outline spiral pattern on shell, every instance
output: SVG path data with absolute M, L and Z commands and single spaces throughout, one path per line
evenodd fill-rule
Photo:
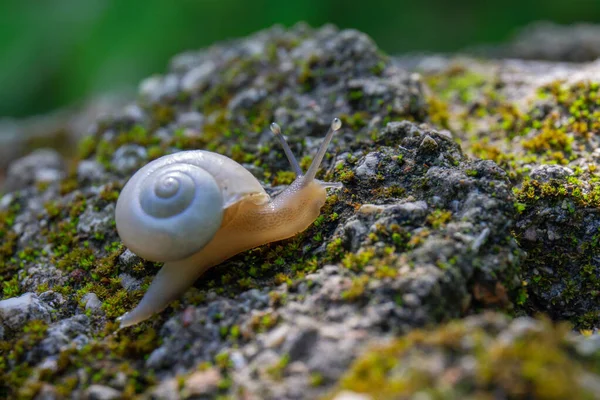
M 223 217 L 223 196 L 219 185 L 211 174 L 201 166 L 166 156 L 150 163 L 141 169 L 127 182 L 117 202 L 116 213 L 117 229 L 122 240 L 129 249 L 143 258 L 154 261 L 169 261 L 180 260 L 192 255 L 202 249 L 212 238 L 219 228 Z

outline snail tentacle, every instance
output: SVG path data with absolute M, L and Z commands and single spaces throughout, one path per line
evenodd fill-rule
M 289 162 L 297 177 L 303 175 L 302 170 L 297 160 L 293 154 L 289 145 L 283 136 L 281 132 L 281 128 L 277 123 L 273 122 L 270 126 L 270 128 L 273 133 L 279 141 Z
M 306 184 L 310 182 L 315 178 L 320 165 L 324 158 L 327 151 L 328 146 L 336 132 L 342 128 L 342 124 L 339 118 L 334 118 L 326 135 L 323 141 L 304 178 L 304 183 Z

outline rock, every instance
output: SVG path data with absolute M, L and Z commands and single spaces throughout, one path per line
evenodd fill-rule
M 85 398 L 91 400 L 114 400 L 122 398 L 122 394 L 119 391 L 107 386 L 95 384 L 91 384 L 87 389 L 85 393 Z
M 148 159 L 146 148 L 136 145 L 123 145 L 116 150 L 112 159 L 112 164 L 115 169 L 125 174 L 134 172 L 142 166 Z
M 80 181 L 87 182 L 97 182 L 101 181 L 104 176 L 104 168 L 101 164 L 94 160 L 83 160 L 78 164 L 77 171 L 77 176 Z
M 553 179 L 563 179 L 569 176 L 573 176 L 573 171 L 569 168 L 558 165 L 541 165 L 536 167 L 531 171 L 530 175 L 531 179 L 537 180 L 541 182 L 547 182 Z
M 228 108 L 231 112 L 235 112 L 240 109 L 249 109 L 260 103 L 267 95 L 267 92 L 263 90 L 259 90 L 255 88 L 252 88 L 241 92 L 232 99 L 229 103 Z
M 55 387 L 49 384 L 42 384 L 42 385 L 35 397 L 38 400 L 53 400 L 59 398 L 59 396 L 58 392 Z
M 420 398 L 422 393 L 441 393 L 450 398 L 474 398 L 483 388 L 505 393 L 509 396 L 550 396 L 560 398 L 596 398 L 595 388 L 600 381 L 600 375 L 588 364 L 592 359 L 589 354 L 577 353 L 577 341 L 573 340 L 568 330 L 554 327 L 546 321 L 534 320 L 530 318 L 518 318 L 512 321 L 502 315 L 489 313 L 443 324 L 434 330 L 417 331 L 386 344 L 376 343 L 357 360 L 339 383 L 332 396 L 336 399 L 351 390 L 375 398 Z M 504 372 L 515 366 L 535 365 L 540 356 L 561 360 L 555 363 L 544 363 L 544 368 L 533 368 L 528 375 L 514 374 L 510 380 L 502 378 Z M 574 372 L 564 375 L 559 385 L 552 385 L 552 392 L 546 392 L 549 388 L 549 379 L 556 383 L 556 371 L 565 371 L 564 367 Z M 491 372 L 481 381 L 481 368 Z M 591 344 L 595 340 L 579 338 Z M 450 382 L 462 382 L 462 385 L 453 384 L 449 386 Z M 378 373 L 370 374 L 370 369 L 376 369 Z M 487 356 L 481 357 L 480 348 Z
M 563 26 L 549 22 L 538 22 L 529 25 L 518 33 L 511 43 L 506 46 L 500 51 L 502 55 L 510 57 L 540 60 L 568 61 L 575 62 L 593 61 L 600 57 L 600 26 L 584 23 L 575 24 L 568 26 Z
M 64 296 L 59 293 L 50 290 L 42 293 L 39 296 L 40 301 L 41 301 L 55 310 L 59 310 L 66 302 Z
M 291 327 L 285 324 L 282 324 L 270 332 L 264 339 L 264 345 L 267 347 L 278 347 L 282 345 L 288 335 Z
M 55 286 L 64 284 L 67 280 L 62 271 L 55 267 L 46 263 L 42 263 L 33 266 L 28 270 L 29 274 L 23 278 L 21 282 L 22 288 L 25 291 L 32 292 L 37 290 L 40 285 L 46 285 L 50 288 Z M 55 301 L 58 299 L 54 299 L 51 301 Z
M 206 62 L 194 68 L 189 70 L 183 77 L 181 82 L 182 90 L 190 92 L 196 91 L 202 88 L 208 81 L 210 77 L 215 71 L 216 67 L 214 63 L 210 62 Z
M 8 328 L 14 331 L 18 331 L 29 322 L 33 320 L 41 320 L 47 323 L 51 322 L 51 313 L 53 310 L 39 299 L 37 295 L 33 293 L 26 293 L 18 297 L 11 298 L 0 301 L 0 321 Z
M 349 391 L 343 391 L 339 393 L 332 399 L 337 400 L 368 400 L 372 399 L 371 396 L 366 395 Z
M 176 75 L 169 75 L 165 76 L 153 76 L 145 80 L 140 84 L 139 91 L 141 97 L 147 101 L 154 103 L 163 100 L 173 99 L 176 95 L 179 87 L 179 81 Z
M 102 303 L 98 297 L 95 293 L 90 292 L 85 294 L 82 298 L 82 302 L 84 302 L 86 311 L 87 310 L 96 311 L 100 310 Z
M 58 181 L 63 178 L 65 173 L 63 161 L 61 157 L 56 151 L 49 149 L 41 149 L 35 151 L 28 155 L 13 162 L 8 169 L 6 180 L 4 184 L 5 191 L 12 191 L 22 189 L 30 185 L 37 183 L 49 183 Z
M 141 258 L 136 255 L 128 249 L 127 248 L 119 257 L 119 263 L 124 266 L 124 267 L 129 269 L 131 268 L 140 262 L 141 262 Z
M 427 135 L 422 141 L 420 145 L 420 149 L 419 150 L 426 153 L 433 153 L 437 150 L 438 146 L 437 143 L 431 136 Z
M 356 175 L 360 178 L 367 178 L 375 176 L 377 173 L 377 166 L 379 162 L 377 153 L 369 153 L 364 159 L 360 165 L 356 169 Z
M 201 129 L 204 123 L 205 117 L 200 113 L 191 111 L 193 112 L 182 113 L 178 118 L 178 125 L 185 128 L 195 129 L 197 130 Z
M 183 390 L 186 396 L 192 397 L 194 396 L 209 395 L 214 393 L 217 391 L 219 382 L 221 379 L 221 375 L 218 370 L 214 368 L 207 369 L 209 370 L 195 372 L 186 379 Z
M 96 233 L 100 233 L 101 234 L 109 230 L 114 220 L 115 205 L 110 204 L 103 209 L 98 211 L 92 207 L 88 207 L 79 218 L 79 221 L 77 227 L 77 231 L 82 234 L 92 236 Z
M 315 345 L 319 339 L 319 332 L 315 329 L 303 329 L 303 330 L 294 332 L 294 333 L 288 336 L 285 344 L 283 350 L 287 354 L 288 354 L 291 360 L 301 360 L 308 357 L 315 349 Z
M 31 356 L 35 357 L 31 360 L 38 360 L 44 357 L 53 356 L 58 354 L 68 347 L 80 347 L 88 343 L 89 339 L 87 336 L 89 321 L 85 315 L 75 315 L 75 316 L 56 322 L 49 327 L 45 338 L 40 343 L 36 352 Z
M 141 286 L 142 282 L 129 274 L 123 273 L 118 276 L 121 286 L 126 290 L 131 292 L 132 291 L 139 290 Z
M 176 379 L 165 379 L 151 391 L 150 397 L 154 399 L 167 400 L 179 400 L 181 397 L 179 393 L 179 385 Z
M 523 390 L 570 387 L 583 391 L 597 386 L 595 341 L 574 344 L 559 326 L 526 318 L 510 322 L 504 314 L 521 316 L 543 311 L 558 319 L 569 319 L 587 334 L 597 332 L 598 316 L 596 237 L 599 231 L 596 169 L 597 153 L 595 85 L 576 83 L 575 77 L 597 77 L 598 65 L 544 64 L 513 60 L 470 60 L 457 69 L 455 58 L 438 56 L 409 62 L 383 55 L 369 37 L 355 30 L 341 31 L 330 25 L 316 30 L 301 24 L 289 29 L 274 27 L 251 36 L 176 56 L 163 76 L 154 76 L 140 85 L 140 99 L 95 122 L 87 132 L 86 158 L 77 165 L 77 178 L 37 186 L 33 180 L 0 200 L 0 279 L 7 294 L 16 286 L 27 293 L 45 312 L 46 324 L 30 324 L 28 330 L 10 328 L 1 317 L 7 362 L 0 367 L 7 377 L 30 377 L 25 381 L 2 380 L 0 393 L 12 398 L 50 384 L 67 397 L 124 397 L 134 389 L 141 398 L 221 397 L 269 399 L 310 399 L 336 395 L 382 397 L 363 388 L 415 388 L 414 392 L 386 396 L 418 398 L 451 391 L 454 398 L 523 396 L 505 382 L 518 382 Z M 205 272 L 185 294 L 143 323 L 118 331 L 116 318 L 136 306 L 161 265 L 141 258 L 121 246 L 113 221 L 117 193 L 136 169 L 158 156 L 183 150 L 208 149 L 230 156 L 252 172 L 272 197 L 283 191 L 291 177 L 289 164 L 268 128 L 276 119 L 301 163 L 315 157 L 334 116 L 344 121 L 329 147 L 318 178 L 343 184 L 343 188 L 330 189 L 318 219 L 299 235 L 236 255 Z M 521 358 L 543 370 L 568 365 L 552 377 L 569 375 L 566 386 L 521 379 Z M 384 380 L 425 376 L 428 380 L 403 384 L 342 387 L 359 379 L 342 379 L 355 373 L 367 381 L 373 369 Z M 371 344 L 401 343 L 372 359 Z M 402 65 L 419 65 L 420 74 L 404 70 Z M 528 351 L 554 355 L 550 360 Z M 565 87 L 550 82 L 565 78 Z M 517 351 L 512 343 L 527 343 Z M 541 398 L 539 390 L 526 395 Z M 370 367 L 380 359 L 390 362 Z M 480 382 L 483 362 L 487 372 Z M 509 380 L 499 379 L 512 370 Z

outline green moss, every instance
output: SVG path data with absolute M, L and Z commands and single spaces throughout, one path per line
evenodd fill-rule
M 351 115 L 343 114 L 339 115 L 343 125 L 343 126 L 348 128 L 354 131 L 358 131 L 367 125 L 369 120 L 369 114 L 365 112 L 357 112 Z
M 267 368 L 266 371 L 271 377 L 271 378 L 275 380 L 279 380 L 283 379 L 286 367 L 289 365 L 290 359 L 289 355 L 286 354 L 281 357 L 279 361 L 272 365 Z
M 485 330 L 483 324 L 470 327 L 462 321 L 456 321 L 432 330 L 416 330 L 390 344 L 370 349 L 357 359 L 339 383 L 337 391 L 346 390 L 369 394 L 372 398 L 383 399 L 408 398 L 420 393 L 427 393 L 434 398 L 463 398 L 468 399 L 493 397 L 494 393 L 503 393 L 509 398 L 532 398 L 547 399 L 572 398 L 591 399 L 595 395 L 581 383 L 580 376 L 586 373 L 600 373 L 598 354 L 585 357 L 574 354 L 572 345 L 568 341 L 569 326 L 563 325 L 553 326 L 544 320 L 541 327 L 519 335 L 508 341 Z M 422 367 L 422 358 L 436 354 L 445 361 L 445 373 L 439 374 Z M 472 368 L 462 369 L 461 360 L 468 358 L 474 364 Z M 461 384 L 447 383 L 450 372 Z
M 12 279 L 2 282 L 2 293 L 3 293 L 2 297 L 6 299 L 18 296 L 20 293 L 20 288 L 19 281 L 17 276 L 14 276 Z
M 282 185 L 289 185 L 295 180 L 296 176 L 294 172 L 292 171 L 278 171 L 275 177 L 272 181 L 273 186 Z
M 92 135 L 86 136 L 79 142 L 78 147 L 78 155 L 80 159 L 86 159 L 92 155 L 95 151 L 98 144 L 96 137 Z
M 479 90 L 485 85 L 488 80 L 480 74 L 471 71 L 459 65 L 456 65 L 441 74 L 426 77 L 425 81 L 433 90 L 440 95 L 443 100 L 459 100 L 463 103 L 468 103 L 476 97 Z
M 279 320 L 279 315 L 272 313 L 267 312 L 263 313 L 259 313 L 253 316 L 252 321 L 251 319 L 250 325 L 254 331 L 259 332 L 265 332 L 271 329 L 277 324 Z
M 155 330 L 142 325 L 133 328 L 133 339 L 122 333 L 106 336 L 106 332 L 102 333 L 98 339 L 105 338 L 88 344 L 79 349 L 72 347 L 60 353 L 58 357 L 56 370 L 43 370 L 39 380 L 52 383 L 60 395 L 70 397 L 76 388 L 83 390 L 91 384 L 110 381 L 124 376 L 126 380 L 122 396 L 129 399 L 146 387 L 155 383 L 153 373 L 140 374 L 137 368 L 143 364 L 143 358 L 161 343 Z M 20 394 L 32 392 L 35 394 L 36 382 L 28 382 L 19 389 Z M 124 357 L 140 360 L 137 367 L 124 360 Z M 82 376 L 79 371 L 85 370 L 86 374 Z
M 112 203 L 117 202 L 122 186 L 119 182 L 114 182 L 107 185 L 105 185 L 99 195 L 100 199 L 107 202 Z
M 70 177 L 66 179 L 65 179 L 60 183 L 59 192 L 61 195 L 65 195 L 72 192 L 78 188 L 78 183 L 76 178 L 74 177 Z
M 315 68 L 319 60 L 319 57 L 315 55 L 311 55 L 307 60 L 300 64 L 300 69 L 297 80 L 298 83 L 305 92 L 311 91 L 315 84 L 316 77 L 318 73 Z
M 433 229 L 440 229 L 448 223 L 452 217 L 452 213 L 447 210 L 443 210 L 437 209 L 427 216 L 426 221 Z
M 344 169 L 336 172 L 336 180 L 343 183 L 348 183 L 352 182 L 355 178 L 355 172 L 350 169 Z
M 219 368 L 223 369 L 227 369 L 231 367 L 233 365 L 229 355 L 227 352 L 220 352 L 222 353 L 218 353 L 215 357 L 215 363 Z
M 346 253 L 341 263 L 347 268 L 354 271 L 358 272 L 362 271 L 367 264 L 372 260 L 375 255 L 373 251 L 364 249 L 356 253 Z
M 360 90 L 351 90 L 348 95 L 348 99 L 351 101 L 358 101 L 362 99 L 364 95 L 362 91 Z
M 157 104 L 152 106 L 151 111 L 154 127 L 161 127 L 167 125 L 172 122 L 175 118 L 175 110 L 170 106 L 161 104 Z M 148 138 L 144 130 L 138 137 L 145 140 Z M 137 129 L 138 131 L 141 129 Z
M 370 69 L 371 73 L 372 73 L 375 75 L 380 76 L 383 72 L 387 66 L 387 65 L 386 61 L 382 60 L 381 60 Z
M 600 184 L 594 182 L 589 187 L 585 187 L 576 181 L 567 182 L 558 180 L 551 180 L 548 182 L 540 182 L 536 180 L 527 179 L 523 183 L 520 188 L 514 188 L 513 191 L 517 201 L 526 205 L 534 203 L 542 199 L 547 199 L 556 202 L 568 199 L 572 201 L 579 206 L 596 208 L 600 207 Z
M 46 212 L 50 218 L 54 218 L 58 216 L 62 210 L 62 208 L 58 203 L 54 201 L 50 201 L 44 205 L 44 210 L 45 208 Z
M 325 379 L 323 375 L 318 372 L 312 372 L 310 375 L 309 380 L 309 384 L 313 387 L 317 387 L 321 386 L 325 383 Z
M 27 323 L 23 328 L 21 332 L 17 333 L 16 338 L 10 341 L 0 341 L 0 397 L 5 398 L 10 398 L 23 397 L 31 391 L 29 390 L 24 390 L 24 384 L 31 375 L 32 366 L 27 360 L 27 354 L 45 337 L 48 326 L 44 321 L 34 320 Z M 10 368 L 10 364 L 14 365 L 14 368 Z
M 370 279 L 368 276 L 363 275 L 352 279 L 350 287 L 346 290 L 343 291 L 341 295 L 343 300 L 354 301 L 362 297 L 364 293 L 366 287 Z
M 449 129 L 450 127 L 449 123 L 450 119 L 448 104 L 436 96 L 429 96 L 427 99 L 429 120 L 434 124 L 439 126 L 445 129 Z

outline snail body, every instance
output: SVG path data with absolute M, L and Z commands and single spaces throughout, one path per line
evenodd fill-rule
M 159 312 L 182 294 L 208 269 L 239 253 L 264 244 L 288 238 L 308 228 L 318 216 L 326 198 L 326 187 L 337 186 L 316 180 L 315 176 L 334 132 L 341 128 L 341 122 L 336 118 L 306 174 L 304 175 L 275 123 L 271 128 L 283 145 L 286 154 L 297 176 L 294 182 L 279 195 L 271 199 L 255 177 L 238 163 L 220 154 L 201 150 L 185 151 L 162 157 L 141 168 L 125 185 L 118 199 L 115 213 L 116 227 L 122 241 L 132 252 L 147 260 L 165 262 L 137 307 L 119 318 L 121 328 L 136 324 Z

